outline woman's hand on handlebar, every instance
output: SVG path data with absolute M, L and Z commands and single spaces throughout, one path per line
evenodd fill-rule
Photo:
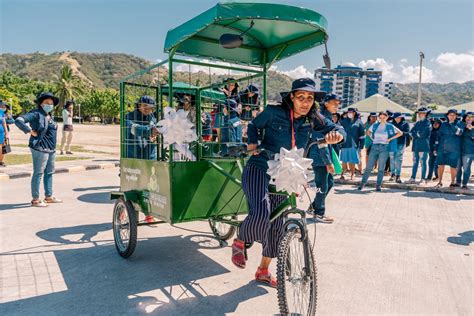
M 258 145 L 256 144 L 248 144 L 247 149 L 248 154 L 251 155 L 256 155 L 260 152 L 257 149 Z
M 325 135 L 325 140 L 327 144 L 336 144 L 342 141 L 343 139 L 343 135 L 336 131 L 332 131 Z

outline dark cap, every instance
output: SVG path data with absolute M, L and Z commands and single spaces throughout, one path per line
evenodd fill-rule
M 299 78 L 301 79 L 297 79 L 292 82 L 291 92 L 298 91 L 306 91 L 316 93 L 317 91 L 315 82 L 312 79 L 308 78 Z
M 374 117 L 374 116 L 377 117 L 377 113 L 375 112 L 370 112 L 369 116 Z
M 140 104 L 146 104 L 148 106 L 152 107 L 156 107 L 156 103 L 154 99 L 150 96 L 146 95 L 143 96 L 142 95 L 136 103 L 137 105 Z
M 395 112 L 394 114 L 393 112 L 392 118 L 395 119 L 400 117 L 404 117 L 403 116 L 400 112 Z
M 417 108 L 416 113 L 424 113 L 428 114 L 432 111 L 431 110 L 425 107 L 422 107 L 418 109 Z
M 334 100 L 341 101 L 339 97 L 335 94 L 326 94 L 326 96 L 324 98 L 324 102 L 328 102 L 332 100 Z
M 245 92 L 252 92 L 256 94 L 258 94 L 259 90 L 257 86 L 253 84 L 251 84 L 247 86 Z
M 452 113 L 456 114 L 457 115 L 458 115 L 458 111 L 455 109 L 449 109 L 447 113 L 445 114 L 448 115 Z
M 37 105 L 41 105 L 44 100 L 49 98 L 53 100 L 53 103 L 55 107 L 59 102 L 59 98 L 54 95 L 53 93 L 49 92 L 43 92 L 39 94 L 38 95 L 35 101 L 35 102 Z

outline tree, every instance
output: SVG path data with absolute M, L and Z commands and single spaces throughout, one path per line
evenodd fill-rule
M 99 90 L 93 89 L 79 98 L 78 102 L 81 106 L 81 115 L 87 118 L 96 117 L 100 117 L 103 123 L 118 118 L 120 110 L 119 101 L 119 92 L 113 89 L 109 89 Z
M 0 99 L 1 99 L 5 102 L 11 106 L 11 110 L 13 115 L 17 115 L 21 113 L 21 107 L 18 98 L 11 92 L 3 88 L 0 88 Z
M 69 65 L 65 65 L 61 68 L 60 77 L 56 83 L 55 92 L 59 98 L 59 105 L 62 106 L 65 104 L 66 100 L 70 100 L 76 98 L 83 93 L 84 89 L 83 88 L 83 84 L 81 80 L 78 76 L 74 74 L 72 69 Z

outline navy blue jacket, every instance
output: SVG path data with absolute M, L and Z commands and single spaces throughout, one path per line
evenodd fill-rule
M 417 121 L 411 130 L 410 134 L 413 139 L 412 152 L 430 152 L 430 138 L 432 127 L 431 122 L 427 119 L 423 119 L 425 120 Z
M 248 144 L 258 144 L 259 131 L 263 133 L 263 138 L 258 148 L 266 150 L 260 154 L 251 156 L 248 163 L 266 172 L 268 168 L 267 161 L 273 159 L 273 155 L 280 152 L 281 147 L 291 150 L 292 132 L 290 116 L 290 111 L 280 106 L 268 105 L 263 112 L 259 113 L 248 125 L 248 129 L 247 133 L 248 139 Z M 311 124 L 307 117 L 294 119 L 294 124 L 295 140 L 297 148 L 305 148 L 308 142 L 311 129 Z
M 437 146 L 438 137 L 439 131 L 440 128 L 438 127 L 437 129 L 433 128 L 431 132 L 430 139 L 430 153 L 432 153 L 436 150 Z
M 134 111 L 129 113 L 125 116 L 126 134 L 126 140 L 127 154 L 126 158 L 146 159 L 155 160 L 157 159 L 157 145 L 150 140 L 152 130 L 156 125 L 157 122 L 154 114 L 144 115 L 136 108 Z
M 365 130 L 364 125 L 357 115 L 354 120 L 348 118 L 342 119 L 341 123 L 347 135 L 346 139 L 342 148 L 350 148 L 354 147 L 358 149 L 362 149 L 364 145 L 365 135 Z
M 26 134 L 33 130 L 38 134 L 36 137 L 31 135 L 30 137 L 28 146 L 33 149 L 38 151 L 52 153 L 50 152 L 55 152 L 56 148 L 57 134 L 57 124 L 54 120 L 54 117 L 49 115 L 40 107 L 39 107 L 27 113 L 19 116 L 15 121 L 15 125 Z
M 470 129 L 465 128 L 463 133 L 462 140 L 462 154 L 465 155 L 474 155 L 474 128 L 469 130 Z
M 444 122 L 441 124 L 438 135 L 437 151 L 438 155 L 442 154 L 453 153 L 461 154 L 461 140 L 464 127 L 463 123 L 459 121 L 453 122 L 455 123 Z
M 410 136 L 410 127 L 408 121 L 407 123 L 403 117 L 400 122 L 401 123 L 397 123 L 394 119 L 392 122 L 393 125 L 400 130 L 403 134 L 403 135 L 397 138 L 397 145 L 402 145 L 406 146 L 408 136 L 409 138 Z

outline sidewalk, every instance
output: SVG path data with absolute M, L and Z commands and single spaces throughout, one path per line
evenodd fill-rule
M 55 173 L 72 173 L 90 170 L 114 168 L 119 166 L 119 160 L 118 156 L 107 154 L 103 154 L 84 152 L 78 152 L 73 155 L 67 155 L 67 157 L 77 157 L 81 159 L 62 161 L 55 161 Z M 0 169 L 0 181 L 29 177 L 32 175 L 32 163 L 27 164 L 7 165 L 7 167 Z M 28 148 L 16 147 L 12 146 L 12 151 L 16 154 L 28 154 L 30 153 Z

